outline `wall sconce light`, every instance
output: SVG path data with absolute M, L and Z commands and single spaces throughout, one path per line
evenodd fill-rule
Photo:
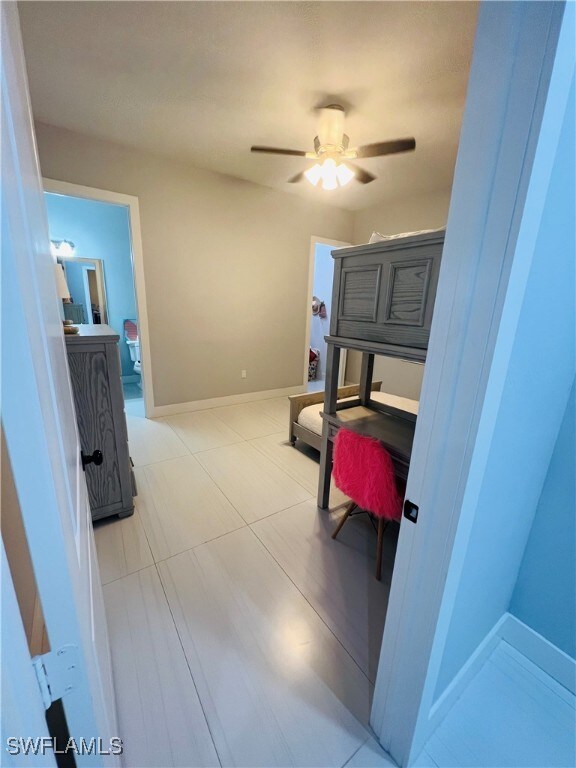
M 56 283 L 58 296 L 63 300 L 69 302 L 70 300 L 70 292 L 67 283 L 64 270 L 61 264 L 57 263 L 55 265 Z
M 51 252 L 52 256 L 56 257 L 69 257 L 75 255 L 75 245 L 73 242 L 66 240 L 51 240 L 50 243 Z

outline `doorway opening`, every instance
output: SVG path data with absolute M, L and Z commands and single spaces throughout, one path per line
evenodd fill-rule
M 324 390 L 325 381 L 327 344 L 324 339 L 330 332 L 330 319 L 333 309 L 331 305 L 334 269 L 334 261 L 331 254 L 333 249 L 349 246 L 350 243 L 316 237 L 311 237 L 306 332 L 304 375 L 304 385 L 308 392 Z M 338 385 L 343 386 L 345 382 L 346 358 L 346 350 L 341 355 Z
M 50 235 L 54 255 L 63 268 L 64 281 L 59 280 L 64 320 L 76 325 L 109 325 L 118 335 L 123 392 L 127 410 L 134 415 L 144 416 L 147 410 L 145 405 L 151 383 L 147 362 L 141 362 L 148 330 L 141 312 L 146 303 L 139 290 L 137 252 L 134 219 L 131 198 L 75 185 L 45 180 L 45 197 Z

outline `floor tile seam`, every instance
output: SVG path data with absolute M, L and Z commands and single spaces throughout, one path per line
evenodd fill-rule
M 224 537 L 250 527 L 250 525 L 243 520 L 243 525 L 238 526 L 238 527 L 220 534 L 214 537 L 198 543 L 192 546 L 159 559 L 158 560 L 154 559 L 153 565 L 158 565 L 167 561 L 173 558 L 189 552 L 193 552 L 197 549 L 205 545 L 216 541 Z
M 191 456 L 195 456 L 195 454 L 190 451 L 187 446 L 183 446 L 186 448 L 186 453 L 181 455 L 166 458 L 155 461 L 149 462 L 145 464 L 134 464 L 134 469 L 142 469 L 147 467 L 154 466 L 170 461 L 173 461 Z
M 261 435 L 257 437 L 251 438 L 246 438 L 242 435 L 243 439 L 248 441 L 254 439 L 258 439 L 258 437 L 265 437 L 269 434 L 275 434 L 279 432 L 284 431 L 285 425 L 281 423 L 273 417 L 265 414 L 261 414 L 263 417 L 274 425 L 278 427 L 278 429 L 265 435 Z M 236 430 L 227 423 L 218 413 L 214 413 L 214 416 L 218 419 L 230 429 L 238 434 L 238 430 Z M 262 401 L 255 401 L 252 403 L 243 403 L 237 405 L 248 405 L 255 404 L 258 402 L 264 402 Z M 233 406 L 220 406 L 219 408 L 226 407 L 235 407 Z M 218 408 L 212 410 L 218 410 Z
M 101 585 L 103 588 L 115 583 L 119 581 L 130 577 L 147 569 L 155 566 L 156 563 L 153 559 L 153 562 L 131 571 L 108 581 L 101 581 Z M 153 558 L 153 552 L 152 555 Z
M 235 429 L 228 424 L 216 411 L 213 415 L 223 424 L 241 437 L 245 441 L 247 441 L 252 438 L 247 438 L 242 435 Z M 220 406 L 223 407 L 235 407 L 233 406 Z M 245 405 L 243 404 L 238 404 L 241 405 Z M 215 412 L 217 409 L 214 409 Z M 264 417 L 267 418 L 269 417 Z
M 249 527 L 280 513 L 285 512 L 296 507 L 300 505 L 314 500 L 314 498 L 311 494 L 309 497 L 300 501 L 283 508 L 284 509 L 275 510 L 257 519 L 246 523 Z
M 273 458 L 264 452 L 261 448 L 254 444 L 254 443 L 261 438 L 253 438 L 252 440 L 246 441 L 263 456 L 273 463 L 308 493 L 309 493 L 312 498 L 314 496 L 314 492 L 310 492 L 309 489 L 292 474 L 287 470 L 284 467 L 279 461 Z M 275 434 L 281 434 L 279 433 L 272 433 Z
M 206 725 L 217 758 L 221 767 L 223 764 L 222 759 L 218 750 L 202 698 L 199 691 L 184 645 L 183 640 L 181 635 L 174 615 L 172 609 L 160 571 L 156 562 L 154 565 L 161 587 L 178 639 L 189 673 Z
M 220 424 L 224 426 L 239 438 L 238 442 L 246 439 L 236 430 L 231 427 L 227 424 L 216 414 L 212 414 L 220 423 Z M 178 414 L 181 415 L 186 415 L 190 413 L 195 414 L 210 413 L 209 409 L 204 411 L 198 411 L 188 412 L 184 414 Z M 175 427 L 170 424 L 166 421 L 171 428 L 179 438 L 183 442 L 184 442 L 183 438 L 179 435 Z M 169 416 L 164 418 L 170 418 Z
M 264 456 L 267 458 L 304 489 L 310 494 L 311 498 L 315 498 L 316 491 L 311 492 L 308 488 L 293 475 L 286 470 L 279 461 L 271 457 L 262 450 L 262 449 L 253 443 L 262 438 L 253 438 L 246 441 L 250 444 Z M 350 501 L 343 501 L 342 503 L 333 507 L 329 507 L 329 511 L 332 512 L 341 508 L 347 505 Z M 281 433 L 272 433 L 276 435 Z M 265 437 L 270 437 L 270 435 L 266 435 Z M 319 464 L 318 469 L 319 471 Z
M 339 638 L 338 638 L 333 630 L 326 622 L 315 607 L 294 581 L 286 570 L 269 549 L 255 530 L 249 524 L 249 527 L 254 535 L 267 552 L 303 598 L 330 633 L 346 653 L 370 685 L 373 686 L 374 684 Z M 366 730 L 366 726 L 362 723 L 359 724 Z
M 191 455 L 197 456 L 198 455 L 207 453 L 221 449 L 236 446 L 242 443 L 250 443 L 249 439 L 239 436 L 240 439 L 234 442 L 224 444 L 203 449 L 198 451 L 194 451 Z
M 130 611 L 123 595 L 123 614 L 126 619 L 124 624 L 124 628 L 127 626 L 130 639 L 130 647 L 133 648 L 137 645 L 134 638 L 133 623 L 130 619 Z M 140 676 L 136 673 L 136 685 L 138 692 L 138 697 L 142 711 L 144 711 L 147 697 L 142 695 L 142 684 Z M 113 679 L 113 688 L 115 695 L 116 693 L 115 684 Z M 148 614 L 145 610 L 146 621 L 148 622 Z M 106 605 L 104 602 L 104 607 L 106 611 Z M 170 748 L 170 753 L 172 754 L 171 746 Z M 146 735 L 146 739 L 148 739 L 148 735 Z
M 156 556 L 150 540 L 146 531 L 146 527 L 138 508 L 136 508 L 144 534 L 154 565 L 160 562 L 164 562 L 172 557 L 194 549 L 204 544 L 218 539 L 233 532 L 249 525 L 248 523 L 226 495 L 206 468 L 197 460 L 196 460 L 199 467 L 204 471 L 215 487 L 230 504 L 244 524 L 222 534 L 187 548 L 181 552 L 174 553 L 165 558 L 156 559 Z M 152 498 L 154 511 L 158 510 Z M 157 521 L 161 524 L 162 520 Z
M 149 422 L 157 423 L 161 423 L 165 425 L 170 428 L 171 432 L 187 451 L 188 449 L 181 437 L 177 434 L 176 430 L 172 426 L 172 425 L 165 421 L 165 417 L 158 417 L 149 419 L 144 416 L 144 421 Z M 132 414 L 125 414 L 133 419 L 138 419 L 143 418 Z M 130 441 L 130 435 L 129 437 L 129 443 Z
M 576 700 L 568 701 L 556 690 L 552 687 L 543 679 L 532 674 L 530 670 L 523 668 L 521 670 L 515 669 L 506 669 L 506 667 L 494 661 L 492 657 L 489 657 L 479 672 L 486 668 L 490 667 L 500 675 L 516 689 L 520 688 L 520 682 L 518 679 L 527 684 L 522 686 L 522 691 L 526 698 L 537 704 L 541 704 L 541 693 L 538 688 L 544 688 L 553 701 L 562 705 L 561 709 L 569 709 L 568 716 L 573 715 L 575 710 Z M 548 675 L 552 682 L 561 685 L 550 675 Z
M 247 526 L 249 523 L 242 514 L 241 512 L 229 497 L 213 475 L 210 470 L 198 461 L 200 465 L 207 474 L 218 489 L 228 501 Z M 244 440 L 243 442 L 249 442 Z M 218 450 L 216 449 L 210 449 L 213 450 Z
M 364 742 L 361 743 L 358 747 L 347 760 L 343 764 L 341 768 L 346 768 L 350 762 L 356 755 L 368 742 L 370 738 L 370 735 L 368 735 Z
M 510 666 L 511 670 L 515 670 L 515 674 L 522 675 L 526 679 L 543 686 L 554 695 L 573 709 L 576 703 L 576 694 L 570 689 L 557 680 L 548 672 L 534 661 L 527 655 L 518 649 L 508 641 L 502 639 L 497 648 L 500 648 Z M 498 658 L 494 658 L 494 653 L 487 659 L 496 667 L 502 669 L 502 664 Z M 523 664 L 524 660 L 529 664 Z
M 276 510 L 258 519 L 264 519 L 279 512 L 284 511 L 305 502 L 313 499 L 313 495 L 303 486 L 292 478 L 287 472 L 273 462 L 270 462 L 276 467 L 281 470 L 286 477 L 295 483 L 308 494 L 308 498 L 302 500 L 279 510 Z M 247 525 L 251 525 L 252 523 L 246 519 L 242 513 L 227 494 L 207 467 L 206 467 L 200 462 L 198 462 L 224 496 Z M 242 442 L 250 445 L 250 441 L 245 438 Z M 217 448 L 215 449 L 208 449 L 211 450 L 218 450 Z M 240 443 L 236 443 L 232 445 L 237 445 Z M 210 451 L 206 451 L 201 453 L 206 453 Z
M 183 445 L 185 445 L 182 439 L 176 430 L 168 420 L 166 419 L 171 417 L 158 417 L 155 419 L 151 419 L 151 421 L 157 421 L 162 423 L 168 426 L 172 432 Z
M 313 499 L 314 495 L 307 488 L 292 475 L 279 463 L 275 460 L 271 458 L 253 444 L 252 442 L 261 438 L 252 438 L 245 441 L 261 455 L 269 461 L 291 480 L 301 488 Z M 270 433 L 274 435 L 279 433 Z M 264 437 L 269 437 L 269 435 L 265 435 Z M 295 506 L 294 504 L 289 506 Z

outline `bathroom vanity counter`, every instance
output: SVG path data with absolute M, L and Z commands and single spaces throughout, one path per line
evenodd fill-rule
M 76 324 L 79 330 L 78 334 L 65 334 L 66 342 L 77 342 L 84 343 L 88 338 L 92 341 L 99 339 L 104 342 L 113 342 L 118 343 L 119 339 L 119 334 L 112 328 L 108 325 L 104 324 Z

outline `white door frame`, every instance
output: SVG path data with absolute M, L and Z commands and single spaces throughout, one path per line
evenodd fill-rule
M 406 495 L 421 508 L 417 524 L 402 522 L 370 722 L 381 743 L 400 766 L 411 765 L 428 737 L 429 719 L 439 662 L 434 654 L 446 633 L 446 604 L 454 600 L 456 583 L 446 582 L 452 558 L 463 554 L 452 550 L 458 525 L 466 525 L 474 500 L 464 501 L 481 415 L 498 405 L 485 399 L 489 377 L 506 376 L 506 370 L 492 369 L 497 334 L 508 333 L 509 345 L 516 334 L 514 327 L 501 328 L 502 307 L 514 312 L 521 302 L 561 125 L 557 117 L 559 107 L 566 104 L 574 65 L 573 28 L 574 5 L 568 4 L 565 19 L 563 3 L 486 3 L 481 6 L 449 215 L 442 264 Z M 510 280 L 513 263 L 519 266 Z
M 138 197 L 125 194 L 47 178 L 43 178 L 44 191 L 52 193 L 115 204 L 128 208 L 131 241 L 132 261 L 138 321 L 142 371 L 142 384 L 146 417 L 150 417 L 154 412 L 154 404 L 153 381 L 147 308 L 143 252 Z
M 23 623 L 3 542 L 0 538 L 1 592 L 0 606 L 1 610 L 0 627 L 1 660 L 2 678 L 0 709 L 2 713 L 0 733 L 2 754 L 1 766 L 38 766 L 38 768 L 50 768 L 56 764 L 53 752 L 49 749 L 42 754 L 40 750 L 24 755 L 16 742 L 7 740 L 28 736 L 39 739 L 50 738 L 43 705 L 37 680 L 34 674 Z M 21 713 L 27 713 L 24 722 Z
M 3 2 L 0 6 L 1 60 L 0 64 L 2 165 L 1 186 L 2 201 L 1 214 L 2 424 L 50 647 L 50 658 L 74 677 L 62 679 L 62 702 L 70 735 L 77 740 L 116 735 L 117 728 L 106 625 L 102 607 L 102 591 L 93 544 L 93 534 L 86 484 L 80 461 L 80 449 L 53 260 L 50 251 L 46 211 L 33 130 L 33 122 L 16 4 Z M 76 766 L 119 765 L 117 756 L 92 754 L 76 754 Z M 11 712 L 12 724 L 19 716 L 22 735 L 29 735 L 36 726 L 28 706 Z M 28 648 L 15 636 L 21 659 Z M 47 661 L 49 678 L 57 682 L 61 675 L 52 672 Z M 48 690 L 45 686 L 45 706 L 49 706 Z M 76 658 L 68 668 L 61 662 Z
M 310 303 L 313 292 L 315 261 L 315 249 L 317 244 L 333 246 L 336 248 L 351 246 L 351 243 L 317 236 L 311 236 L 309 255 L 309 264 L 306 315 L 306 323 L 304 353 L 304 363 L 303 384 L 306 390 L 308 383 L 309 351 L 310 350 L 311 320 Z M 338 385 L 343 386 L 345 382 L 345 374 L 347 354 L 347 349 L 341 350 Z
M 90 288 L 88 278 L 88 271 L 90 270 L 94 271 L 95 270 L 94 266 L 88 267 L 90 266 L 83 265 L 83 278 L 84 298 L 86 305 L 88 309 L 88 313 L 87 324 L 93 325 L 94 323 L 91 308 L 92 305 L 91 298 Z

